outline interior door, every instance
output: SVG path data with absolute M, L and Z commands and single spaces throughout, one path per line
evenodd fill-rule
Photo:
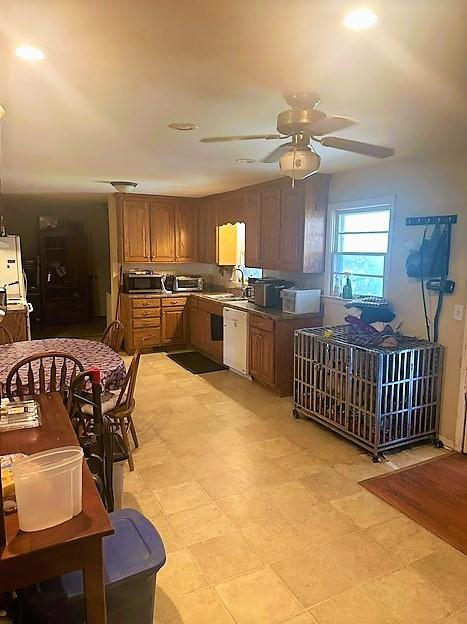
M 261 267 L 261 191 L 253 191 L 246 194 L 245 209 L 245 263 L 247 267 L 256 268 Z
M 149 262 L 151 259 L 150 246 L 150 214 L 148 201 L 140 200 L 134 200 L 124 199 L 121 208 L 123 243 L 123 256 L 122 260 L 128 262 Z
M 150 221 L 151 243 L 151 260 L 154 262 L 175 262 L 175 204 L 164 202 L 150 202 Z
M 196 215 L 196 211 L 194 205 L 190 203 L 181 203 L 177 205 L 176 214 L 176 227 L 175 258 L 177 262 L 195 262 Z
M 261 268 L 279 269 L 280 243 L 280 190 L 262 191 L 261 198 Z
M 279 265 L 281 270 L 287 271 L 300 272 L 302 264 L 303 242 L 303 218 L 304 212 L 303 207 L 304 197 L 303 186 L 297 186 L 294 188 L 288 187 L 281 190 L 280 227 L 280 244 Z

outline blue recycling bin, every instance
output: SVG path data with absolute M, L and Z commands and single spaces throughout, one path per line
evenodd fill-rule
M 109 514 L 115 533 L 103 539 L 104 576 L 108 619 L 108 624 L 152 624 L 155 598 L 156 574 L 166 561 L 166 553 L 161 537 L 153 525 L 138 511 L 131 509 L 123 509 Z M 19 593 L 22 600 L 23 622 L 38 624 L 84 624 L 85 618 L 82 571 L 76 571 L 51 580 L 22 589 Z

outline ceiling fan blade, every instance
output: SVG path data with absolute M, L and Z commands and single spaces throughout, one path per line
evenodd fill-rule
M 264 139 L 265 140 L 282 139 L 287 137 L 277 134 L 258 134 L 254 135 L 245 135 L 233 136 L 213 137 L 209 137 L 200 139 L 201 142 L 206 143 L 212 143 L 233 141 L 254 140 Z
M 292 147 L 293 147 L 293 143 L 289 142 L 279 146 L 266 156 L 261 162 L 266 163 L 271 163 L 279 161 L 280 157 L 285 153 Z
M 327 116 L 321 119 L 317 119 L 316 122 L 312 122 L 311 127 L 311 134 L 315 136 L 319 136 L 341 130 L 350 126 L 358 123 L 357 121 L 347 117 L 335 116 Z
M 392 156 L 394 153 L 394 149 L 390 148 L 367 143 L 355 141 L 337 137 L 324 137 L 318 141 L 323 146 L 361 154 L 378 158 L 386 158 Z

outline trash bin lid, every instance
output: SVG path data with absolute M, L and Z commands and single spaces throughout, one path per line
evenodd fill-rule
M 164 564 L 166 560 L 165 549 L 161 537 L 152 523 L 136 510 L 130 509 L 122 509 L 109 514 L 115 533 L 103 539 L 104 580 L 106 587 L 113 586 L 138 576 L 146 576 L 155 574 Z M 69 600 L 83 593 L 82 572 L 72 572 L 62 576 L 62 585 Z

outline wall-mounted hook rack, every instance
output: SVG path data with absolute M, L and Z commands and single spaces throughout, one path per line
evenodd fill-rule
M 406 226 L 435 225 L 452 225 L 457 223 L 457 215 L 443 215 L 441 216 L 412 217 L 406 218 Z

